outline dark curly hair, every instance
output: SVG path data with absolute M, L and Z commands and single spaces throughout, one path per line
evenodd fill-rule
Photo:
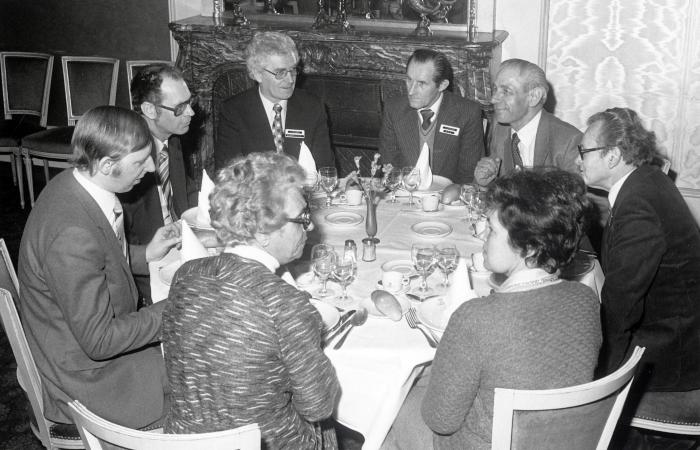
M 161 91 L 161 84 L 165 78 L 170 78 L 178 81 L 183 79 L 182 73 L 176 68 L 169 64 L 163 63 L 158 63 L 145 66 L 133 77 L 130 87 L 133 109 L 137 112 L 141 113 L 141 104 L 144 102 L 149 102 L 155 105 L 160 104 L 162 100 Z
M 497 179 L 491 184 L 487 193 L 487 202 L 490 209 L 496 210 L 500 221 L 508 232 L 510 245 L 524 257 L 528 266 L 541 268 L 552 274 L 560 267 L 569 263 L 576 253 L 580 239 L 586 231 L 593 208 L 592 204 L 586 195 L 586 185 L 580 176 L 555 168 L 542 167 L 529 170 L 517 171 Z
M 655 133 L 645 129 L 637 113 L 629 108 L 623 108 L 615 107 L 592 115 L 587 122 L 588 126 L 598 123 L 602 124 L 596 140 L 598 146 L 619 147 L 623 160 L 628 164 L 638 167 L 646 163 L 651 163 L 658 154 Z

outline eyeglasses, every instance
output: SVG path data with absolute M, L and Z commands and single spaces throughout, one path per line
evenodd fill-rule
M 175 117 L 181 116 L 186 110 L 189 105 L 191 107 L 197 103 L 197 100 L 195 96 L 191 96 L 188 100 L 179 104 L 174 107 L 171 107 L 160 104 L 154 105 L 156 106 L 173 112 Z
M 292 77 L 292 78 L 296 77 L 298 73 L 298 69 L 297 67 L 293 67 L 289 69 L 281 69 L 277 71 L 272 71 L 264 68 L 262 69 L 272 75 L 277 80 L 283 80 L 289 73 Z
M 579 154 L 580 158 L 583 159 L 583 155 L 590 152 L 602 150 L 616 147 L 614 146 L 608 145 L 599 147 L 589 148 L 585 148 L 580 144 L 578 144 L 577 147 Z
M 287 218 L 285 221 L 302 225 L 304 231 L 309 231 L 310 227 L 312 223 L 311 215 L 311 211 L 308 205 L 306 206 L 299 216 L 295 218 Z

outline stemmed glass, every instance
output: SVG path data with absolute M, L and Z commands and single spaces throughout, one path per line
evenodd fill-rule
M 413 192 L 417 189 L 421 182 L 420 173 L 418 170 L 412 167 L 404 167 L 401 171 L 401 184 L 404 189 L 409 192 L 409 199 L 408 206 L 414 206 L 413 197 Z
M 342 294 L 335 299 L 341 304 L 346 304 L 353 300 L 352 298 L 347 295 L 347 286 L 353 281 L 356 271 L 356 261 L 352 258 L 345 255 L 337 258 L 333 271 L 333 277 L 342 285 Z
M 400 171 L 397 170 L 393 170 L 384 177 L 384 186 L 391 191 L 391 196 L 390 203 L 397 203 L 396 192 L 401 185 L 402 176 Z
M 484 193 L 479 190 L 478 186 L 471 184 L 466 184 L 461 187 L 460 199 L 467 205 L 467 217 L 466 219 L 468 223 L 476 223 L 484 213 L 485 204 Z
M 338 176 L 337 171 L 335 167 L 321 167 L 318 172 L 319 172 L 319 183 L 326 193 L 327 194 L 326 205 L 327 208 L 330 208 L 332 200 L 331 193 L 334 190 L 338 183 Z
M 449 282 L 448 275 L 456 269 L 458 261 L 459 255 L 455 245 L 451 244 L 441 244 L 436 248 L 437 256 L 437 265 L 444 274 L 444 278 L 443 282 L 440 286 L 445 288 L 449 287 Z
M 330 289 L 327 289 L 327 281 L 334 269 L 337 256 L 332 246 L 327 244 L 317 244 L 312 247 L 311 255 L 312 269 L 315 274 L 322 282 L 322 287 L 312 294 L 321 298 L 335 295 L 334 291 Z
M 436 251 L 433 245 L 421 243 L 416 243 L 412 245 L 411 252 L 412 261 L 416 270 L 421 277 L 420 287 L 415 291 L 421 300 L 421 301 L 431 292 L 427 285 L 427 278 L 434 270 L 436 262 Z

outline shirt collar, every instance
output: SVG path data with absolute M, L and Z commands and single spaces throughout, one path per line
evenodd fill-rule
M 259 96 L 261 100 L 269 122 L 271 127 L 274 120 L 274 114 L 273 107 L 275 104 L 265 97 L 260 90 L 258 90 Z M 276 102 L 282 106 L 281 116 L 282 114 L 282 125 L 284 129 L 286 120 L 286 115 L 288 100 L 280 100 L 282 101 Z
M 80 172 L 78 169 L 73 169 L 73 176 L 77 181 L 88 193 L 95 201 L 103 213 L 110 223 L 114 222 L 115 216 L 114 210 L 118 200 L 115 194 L 99 186 Z
M 538 128 L 542 113 L 541 109 L 532 119 L 519 130 L 517 131 L 518 137 L 523 145 L 530 147 L 535 141 Z M 517 132 L 511 127 L 511 129 L 511 135 Z
M 626 180 L 636 169 L 633 169 L 618 180 L 612 185 L 609 191 L 608 196 L 610 206 L 611 210 L 622 186 Z
M 433 103 L 433 104 L 428 107 L 417 110 L 417 112 L 420 118 L 421 124 L 422 122 L 422 117 L 420 113 L 420 111 L 429 109 L 433 111 L 434 113 L 433 120 L 437 117 L 441 103 L 443 99 L 443 92 L 441 92 L 439 96 Z
M 233 247 L 226 247 L 223 252 L 234 254 L 244 258 L 254 260 L 262 264 L 266 267 L 273 273 L 275 273 L 280 264 L 277 259 L 262 249 L 261 248 L 245 244 L 241 244 Z
M 495 291 L 498 292 L 517 292 L 529 290 L 541 287 L 545 285 L 560 281 L 557 274 L 550 274 L 540 268 L 531 268 L 529 269 L 524 269 L 510 275 Z

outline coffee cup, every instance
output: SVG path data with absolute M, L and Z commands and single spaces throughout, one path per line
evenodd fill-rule
M 480 271 L 474 269 L 474 267 L 469 267 L 469 276 L 471 285 L 476 294 L 480 296 L 486 296 L 490 294 L 491 290 L 491 286 L 489 280 L 492 274 L 491 272 L 486 270 Z
M 486 269 L 484 263 L 484 259 L 483 252 L 475 252 L 477 253 L 473 253 L 471 257 L 472 261 L 472 266 L 473 270 L 480 272 L 482 272 L 486 271 Z
M 436 211 L 438 209 L 439 203 L 440 198 L 434 194 L 431 194 L 423 196 L 422 201 L 422 207 L 423 211 L 428 212 Z
M 391 271 L 383 271 L 382 276 L 382 285 L 385 290 L 392 293 L 396 293 L 402 290 L 410 281 L 405 277 L 403 273 L 396 271 Z
M 362 203 L 362 192 L 359 190 L 353 189 L 349 189 L 351 190 L 346 190 L 345 195 L 346 200 L 348 205 L 354 206 L 359 205 Z

